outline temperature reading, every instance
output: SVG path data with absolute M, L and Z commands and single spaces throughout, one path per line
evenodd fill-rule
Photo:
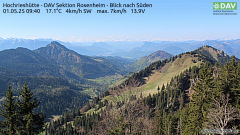
M 62 10 L 61 12 L 62 9 L 46 9 L 46 12 L 49 13 L 62 13 Z

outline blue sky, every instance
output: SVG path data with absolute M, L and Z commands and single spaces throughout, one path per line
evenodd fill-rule
M 213 2 L 220 2 L 224 0 L 141 0 L 50 0 L 1 0 L 0 5 L 0 37 L 5 38 L 25 38 L 29 39 L 36 38 L 51 38 L 56 40 L 84 42 L 107 41 L 143 41 L 166 40 L 174 41 L 191 40 L 223 39 L 236 39 L 240 37 L 240 18 L 239 7 L 240 3 L 238 3 L 238 10 L 236 11 L 238 15 L 227 16 L 221 15 L 219 16 L 213 15 Z M 47 14 L 45 8 L 41 8 L 41 14 L 3 14 L 3 3 L 11 3 L 13 2 L 18 3 L 34 2 L 40 4 L 52 2 L 52 3 L 56 2 L 60 3 L 64 2 L 73 3 L 101 3 L 108 4 L 112 2 L 129 3 L 148 3 L 154 6 L 151 8 L 146 8 L 146 12 L 143 14 L 133 14 L 129 13 L 125 14 L 77 14 Z M 226 0 L 223 2 L 234 2 L 231 0 Z M 127 11 L 130 12 L 130 7 Z

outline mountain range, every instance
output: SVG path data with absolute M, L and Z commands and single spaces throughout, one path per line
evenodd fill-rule
M 16 94 L 26 82 L 28 85 L 42 102 L 41 106 L 37 109 L 42 110 L 46 113 L 48 118 L 53 114 L 58 115 L 73 109 L 76 107 L 80 108 L 85 104 L 93 97 L 99 95 L 105 91 L 108 90 L 110 85 L 114 85 L 117 81 L 118 84 L 124 81 L 133 73 L 142 74 L 140 70 L 149 71 L 144 67 L 150 66 L 160 60 L 165 61 L 172 61 L 176 57 L 164 51 L 157 50 L 149 55 L 143 56 L 140 59 L 136 60 L 129 59 L 116 56 L 86 56 L 69 49 L 65 46 L 58 42 L 54 41 L 42 47 L 32 50 L 21 47 L 14 49 L 7 49 L 0 52 L 0 97 L 4 96 L 7 85 L 10 85 Z M 184 55 L 181 59 L 174 61 L 174 63 L 164 65 L 161 70 L 161 74 L 152 75 L 156 79 L 160 80 L 164 79 L 166 84 L 171 79 L 169 76 L 173 77 L 191 66 L 200 64 L 203 61 L 193 57 L 193 56 Z M 209 61 L 223 64 L 230 60 L 230 57 L 222 51 L 208 46 L 204 46 L 191 52 L 196 55 L 200 55 Z M 144 87 L 155 88 L 156 86 L 154 81 L 149 80 Z M 146 43 L 143 48 L 147 49 L 147 45 L 151 45 L 157 47 L 159 43 Z
M 52 112 L 46 115 L 50 117 L 51 114 L 60 114 L 68 109 L 72 109 L 72 107 L 77 105 L 80 107 L 90 99 L 90 96 L 95 96 L 105 91 L 109 85 L 121 78 L 126 74 L 130 72 L 134 72 L 142 69 L 146 66 L 157 60 L 168 58 L 171 56 L 165 52 L 161 51 L 155 53 L 146 58 L 146 56 L 142 58 L 141 62 L 119 57 L 97 57 L 82 55 L 74 51 L 67 48 L 58 42 L 54 41 L 44 47 L 33 50 L 21 47 L 0 51 L 0 96 L 4 96 L 7 85 L 11 85 L 12 89 L 17 93 L 26 82 L 28 85 L 39 98 L 42 102 L 41 108 L 44 108 L 44 112 Z M 110 82 L 106 83 L 107 79 Z M 136 69 L 132 66 L 136 66 Z M 75 99 L 71 97 L 77 97 Z M 66 105 L 63 105 L 64 101 Z M 99 77 L 101 81 L 99 82 Z
M 145 41 L 127 41 L 105 42 L 67 42 L 57 41 L 62 44 L 63 44 L 68 48 L 78 53 L 83 55 L 94 56 L 117 56 L 125 58 L 130 58 L 136 60 L 155 52 L 156 50 L 160 50 L 165 51 L 173 55 L 177 55 L 184 52 L 191 51 L 205 45 L 209 45 L 219 50 L 222 50 L 230 56 L 234 55 L 239 58 L 238 50 L 240 49 L 240 44 L 239 46 L 240 39 L 234 39 L 230 40 L 213 40 L 197 41 L 193 40 L 189 41 L 153 41 L 149 42 Z M 34 50 L 44 46 L 54 40 L 50 39 L 22 39 L 10 38 L 8 39 L 0 39 L 0 50 L 10 49 L 14 49 L 18 47 L 29 48 L 27 49 Z

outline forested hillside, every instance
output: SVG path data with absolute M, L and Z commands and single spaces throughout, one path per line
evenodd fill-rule
M 77 108 L 81 108 L 90 99 L 92 95 L 97 94 L 107 89 L 108 89 L 108 84 L 101 84 L 96 81 L 87 79 L 94 78 L 103 77 L 111 75 L 121 74 L 128 73 L 124 70 L 108 62 L 95 60 L 91 57 L 80 55 L 75 52 L 68 49 L 59 43 L 57 42 L 51 42 L 50 44 L 34 51 L 24 48 L 20 48 L 1 51 L 0 54 L 0 102 L 2 101 L 9 84 L 13 88 L 13 92 L 18 96 L 19 91 L 23 86 L 24 83 L 27 83 L 29 87 L 42 103 L 38 108 L 38 111 L 42 110 L 47 116 L 47 120 L 53 115 L 59 115 L 72 109 Z
M 231 58 L 226 55 L 218 55 L 217 59 L 213 57 L 209 57 L 209 54 L 213 55 L 220 51 L 208 46 L 203 47 L 207 47 L 206 52 L 200 53 L 202 48 L 173 57 L 168 60 L 159 61 L 152 64 L 146 68 L 134 74 L 128 79 L 121 84 L 104 93 L 100 96 L 95 98 L 80 110 L 75 110 L 70 113 L 65 114 L 57 120 L 51 122 L 47 129 L 47 133 L 52 134 L 187 134 L 202 134 L 204 129 L 240 129 L 239 117 L 240 71 L 240 67 L 239 60 L 234 57 Z M 209 52 L 210 49 L 214 52 Z
M 18 91 L 22 88 L 24 83 L 27 83 L 29 87 L 33 90 L 33 92 L 42 102 L 41 106 L 39 106 L 38 110 L 42 110 L 46 114 L 48 119 L 52 115 L 59 115 L 72 109 L 76 108 L 81 108 L 90 98 L 98 95 L 109 89 L 109 86 L 120 79 L 124 79 L 124 75 L 131 71 L 137 70 L 131 66 L 135 61 L 118 57 L 90 57 L 79 54 L 69 49 L 57 42 L 52 42 L 45 47 L 42 47 L 33 51 L 26 48 L 21 48 L 6 50 L 0 52 L 0 99 L 5 95 L 5 91 L 9 85 L 12 87 L 14 92 L 18 95 Z M 151 57 L 151 61 L 145 61 L 141 64 L 137 64 L 142 68 L 148 65 L 155 60 L 160 59 L 162 55 L 156 52 L 154 56 Z
M 113 65 L 112 65 L 103 61 L 98 61 L 91 58 L 87 56 L 81 55 L 73 51 L 68 49 L 64 46 L 57 42 L 51 42 L 50 44 L 45 47 L 40 48 L 33 51 L 57 64 L 62 69 L 67 71 L 77 76 L 89 79 L 90 78 L 96 78 L 105 76 L 109 75 L 113 75 L 116 73 L 122 73 L 117 70 L 121 70 Z

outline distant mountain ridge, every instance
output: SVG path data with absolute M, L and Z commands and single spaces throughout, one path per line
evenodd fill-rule
M 160 60 L 169 59 L 171 56 L 172 58 L 172 55 L 164 51 L 159 50 L 147 56 L 144 56 L 142 57 L 131 65 L 130 67 L 134 70 L 132 71 L 138 71 L 143 69 L 152 63 Z
M 23 39 L 13 38 L 9 38 L 7 39 L 0 39 L 0 51 L 2 50 L 11 49 L 15 49 L 19 47 L 27 48 L 31 50 L 38 49 L 36 48 L 42 47 L 51 42 L 53 40 L 51 39 Z
M 153 53 L 148 56 L 147 57 L 147 62 L 150 63 L 160 60 L 167 59 L 171 57 L 172 57 L 172 55 L 164 51 L 159 50 Z
M 124 58 L 139 59 L 144 56 L 148 55 L 155 52 L 157 50 L 162 50 L 167 52 L 173 55 L 177 55 L 181 53 L 194 50 L 200 47 L 205 45 L 209 45 L 217 49 L 222 50 L 230 56 L 234 55 L 240 59 L 240 53 L 238 53 L 240 49 L 240 39 L 233 39 L 231 40 L 214 40 L 194 41 L 196 40 L 188 41 L 135 41 L 137 42 L 131 41 L 127 41 L 105 42 L 67 42 L 57 41 L 62 44 L 63 44 L 68 48 L 78 53 L 83 55 L 94 56 L 119 56 Z M 51 39 L 21 39 L 15 38 L 1 39 L 0 37 L 0 50 L 10 49 L 14 49 L 18 47 L 22 47 L 34 50 L 44 46 L 54 40 Z

